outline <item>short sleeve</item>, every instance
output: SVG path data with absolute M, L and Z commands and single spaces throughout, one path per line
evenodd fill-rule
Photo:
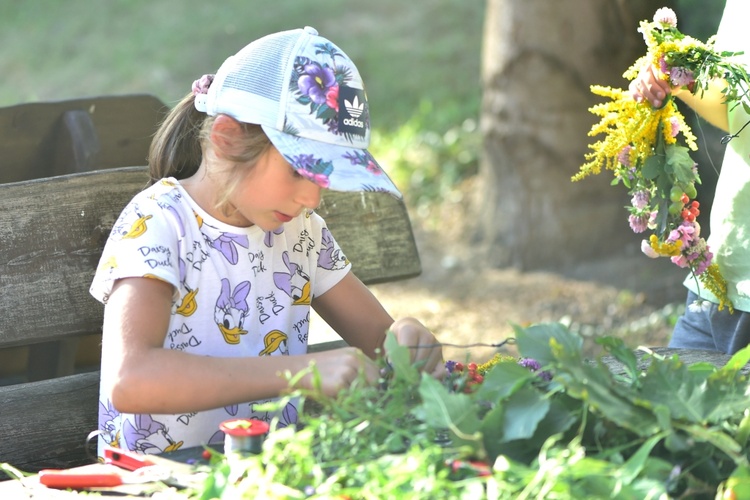
M 162 280 L 173 285 L 176 299 L 180 281 L 179 256 L 179 224 L 174 211 L 152 199 L 141 196 L 134 199 L 123 211 L 114 226 L 106 243 L 89 292 L 99 301 L 106 302 L 116 280 L 129 277 L 144 277 Z

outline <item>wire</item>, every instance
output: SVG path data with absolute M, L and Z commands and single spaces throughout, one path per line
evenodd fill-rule
M 424 348 L 445 347 L 463 348 L 482 347 L 488 347 L 497 348 L 505 346 L 507 344 L 515 344 L 515 338 L 509 338 L 497 343 L 492 344 L 488 343 L 479 343 L 463 344 L 443 343 L 431 344 L 412 346 L 408 346 L 409 348 L 414 349 Z

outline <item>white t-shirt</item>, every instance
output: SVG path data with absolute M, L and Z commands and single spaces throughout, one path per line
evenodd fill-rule
M 349 272 L 351 266 L 327 228 L 323 219 L 314 213 L 301 215 L 272 232 L 266 232 L 256 226 L 241 228 L 222 223 L 200 208 L 174 178 L 162 180 L 135 196 L 116 221 L 105 247 L 90 290 L 94 297 L 105 303 L 116 279 L 127 277 L 149 277 L 171 283 L 175 292 L 169 327 L 165 337 L 164 348 L 184 351 L 195 355 L 227 357 L 299 355 L 307 352 L 311 299 L 329 290 Z M 138 415 L 119 413 L 112 405 L 109 395 L 100 390 L 99 421 L 100 447 L 107 445 L 142 453 L 157 453 L 222 441 L 219 423 L 230 418 L 254 418 L 268 421 L 274 416 L 254 409 L 258 402 L 243 403 L 213 410 L 174 415 Z M 291 402 L 279 415 L 281 426 L 297 422 L 296 406 Z M 106 378 L 109 367 L 102 364 L 102 379 Z
M 730 141 L 725 151 L 711 208 L 710 221 L 711 234 L 706 241 L 728 286 L 728 296 L 737 310 L 750 312 L 750 126 L 739 132 L 750 120 L 750 116 L 741 105 L 730 104 L 728 117 L 730 132 L 739 136 Z M 750 63 L 750 41 L 745 32 L 747 2 L 738 0 L 727 0 L 716 38 L 716 49 L 736 52 L 745 51 L 735 61 L 748 67 Z M 718 299 L 690 274 L 684 282 L 687 287 L 702 297 L 718 303 Z

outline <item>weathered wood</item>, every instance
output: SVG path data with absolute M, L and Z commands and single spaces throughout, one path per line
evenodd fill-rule
M 145 167 L 124 167 L 4 184 L 0 184 L 0 347 L 27 346 L 67 339 L 74 341 L 82 336 L 102 331 L 103 307 L 88 292 L 102 250 L 113 224 L 128 201 L 147 184 L 148 176 Z M 45 380 L 0 387 L 0 462 L 8 462 L 24 470 L 78 465 L 88 460 L 84 444 L 87 434 L 97 428 L 98 383 L 99 375 L 98 371 Z M 417 275 L 422 269 L 407 212 L 403 202 L 386 194 L 325 192 L 319 211 L 329 223 L 329 228 L 352 263 L 355 274 L 367 284 L 403 279 Z M 341 340 L 309 346 L 312 353 L 347 345 Z
M 421 265 L 408 214 L 404 202 L 384 193 L 347 193 L 326 191 L 317 212 L 325 219 L 332 234 L 353 264 L 353 272 L 366 284 L 372 284 L 395 281 L 418 276 L 421 272 Z
M 88 290 L 103 246 L 116 217 L 132 196 L 146 185 L 147 175 L 143 167 L 121 168 L 0 185 L 0 302 L 5 313 L 0 316 L 0 348 L 78 336 L 99 331 L 102 318 L 101 305 L 91 297 Z M 368 194 L 327 192 L 320 210 L 324 217 L 328 217 L 331 231 L 353 263 L 355 275 L 368 284 L 417 276 L 421 270 L 417 251 L 407 213 L 402 201 L 385 194 Z
M 10 386 L 0 387 L 0 462 L 6 462 L 24 471 L 37 471 L 43 468 L 63 468 L 91 462 L 87 452 L 86 441 L 89 432 L 97 429 L 99 372 L 90 372 L 59 378 Z M 95 441 L 88 448 L 90 453 L 96 454 Z
M 150 139 L 167 110 L 166 106 L 154 96 L 139 94 L 23 104 L 0 109 L 0 182 L 11 182 L 98 169 L 145 164 Z M 77 342 L 69 339 L 50 343 L 35 344 L 29 347 L 27 374 L 29 381 L 71 374 L 75 359 Z
M 119 96 L 107 96 L 52 102 L 36 102 L 0 108 L 0 166 L 0 183 L 13 182 L 81 171 L 81 165 L 103 169 L 146 164 L 146 157 L 152 136 L 168 109 L 159 99 L 152 95 L 138 94 Z M 58 160 L 62 150 L 70 158 L 74 158 L 74 150 L 86 145 L 86 154 L 91 156 L 81 163 L 72 166 Z M 94 136 L 99 147 L 92 147 L 92 140 Z M 89 124 L 83 119 L 85 114 L 90 118 Z M 84 129 L 93 128 L 95 136 Z M 74 169 L 65 171 L 69 166 Z
M 148 178 L 142 166 L 62 176 L 0 185 L 0 316 L 0 347 L 24 345 L 100 332 L 102 320 L 102 306 L 88 292 L 103 247 L 117 216 L 133 195 L 145 186 Z

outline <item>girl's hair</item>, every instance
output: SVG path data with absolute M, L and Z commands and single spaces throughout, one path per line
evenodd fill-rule
M 194 105 L 194 96 L 191 92 L 183 98 L 168 114 L 162 122 L 151 143 L 148 159 L 150 174 L 150 185 L 166 177 L 174 177 L 178 180 L 188 178 L 196 173 L 206 152 L 206 147 L 210 142 L 210 135 L 215 118 L 197 110 Z M 227 179 L 223 184 L 223 192 L 217 196 L 217 208 L 224 209 L 233 190 L 248 171 L 272 145 L 270 141 L 259 125 L 241 123 L 244 134 L 244 145 L 239 155 L 227 158 L 234 165 L 222 178 Z

